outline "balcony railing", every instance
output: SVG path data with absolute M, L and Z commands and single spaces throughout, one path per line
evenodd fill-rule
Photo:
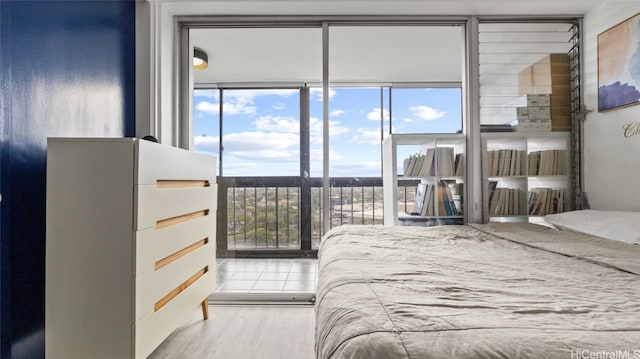
M 218 214 L 225 214 L 218 219 L 218 249 L 224 251 L 262 250 L 267 251 L 278 250 L 301 251 L 304 233 L 309 236 L 312 250 L 318 249 L 323 233 L 323 194 L 322 179 L 316 178 L 303 180 L 298 177 L 221 177 L 218 181 L 220 188 Z M 331 209 L 330 228 L 346 224 L 383 224 L 382 178 L 330 178 L 330 201 Z M 416 181 L 406 181 L 398 186 L 399 211 L 404 211 L 413 205 Z M 304 213 L 303 208 L 309 213 Z

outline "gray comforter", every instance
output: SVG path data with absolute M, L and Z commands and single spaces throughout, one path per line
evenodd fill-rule
M 483 225 L 423 227 L 344 226 L 333 229 L 323 239 L 319 254 L 319 271 L 316 307 L 316 358 L 386 358 L 587 358 L 591 357 L 640 358 L 640 246 L 529 224 L 489 224 Z

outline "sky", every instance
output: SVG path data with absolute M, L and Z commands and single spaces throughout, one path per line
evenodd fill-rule
M 381 177 L 381 131 L 386 135 L 389 131 L 390 106 L 392 111 L 393 133 L 454 133 L 461 129 L 461 88 L 426 88 L 393 89 L 391 95 L 392 103 L 389 107 L 389 88 L 368 87 L 364 88 L 331 88 L 329 98 L 329 165 L 330 177 Z M 223 91 L 223 125 L 222 130 L 223 158 L 223 176 L 296 176 L 300 174 L 300 154 L 299 89 L 249 90 L 233 90 Z M 219 90 L 194 90 L 194 151 L 219 156 L 220 132 L 219 115 L 220 101 Z M 322 118 L 322 88 L 311 88 L 310 121 L 311 177 L 322 177 Z M 418 151 L 418 146 L 403 146 L 399 151 L 399 158 Z

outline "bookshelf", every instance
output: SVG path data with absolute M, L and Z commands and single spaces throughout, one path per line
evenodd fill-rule
M 482 133 L 483 202 L 485 222 L 541 222 L 545 215 L 567 211 L 571 203 L 570 196 L 570 132 L 510 132 L 508 133 Z
M 464 197 L 465 139 L 462 134 L 392 134 L 383 140 L 383 171 L 384 225 L 423 225 L 460 224 L 464 223 Z M 404 196 L 399 195 L 399 186 L 400 181 L 414 183 L 408 185 Z

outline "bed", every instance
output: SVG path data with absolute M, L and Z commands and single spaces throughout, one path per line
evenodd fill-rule
M 319 270 L 316 303 L 316 359 L 363 358 L 582 358 L 586 355 L 623 355 L 627 358 L 640 358 L 640 245 L 611 240 L 574 231 L 560 230 L 534 224 L 493 223 L 426 227 L 343 226 L 332 229 L 323 239 L 319 252 Z

